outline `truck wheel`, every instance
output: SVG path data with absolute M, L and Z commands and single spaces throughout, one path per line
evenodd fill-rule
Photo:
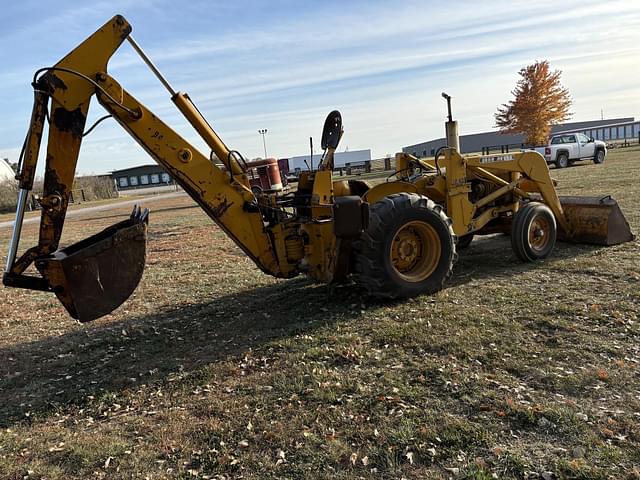
M 518 210 L 513 220 L 511 231 L 511 241 L 512 247 L 517 257 L 523 261 L 530 262 L 547 257 L 552 251 L 555 245 L 557 233 L 555 217 L 549 207 L 539 202 L 531 202 L 526 204 Z
M 594 160 L 593 160 L 595 164 L 601 164 L 604 162 L 605 158 L 605 154 L 604 150 L 600 149 L 601 150 L 597 150 L 594 157 Z
M 262 194 L 262 188 L 259 186 L 255 185 L 251 187 L 251 189 L 255 196 L 258 196 Z
M 569 158 L 568 160 L 568 155 L 564 153 L 560 153 L 557 157 L 555 162 L 556 168 L 565 168 L 568 166 Z
M 457 257 L 451 220 L 446 216 L 441 206 L 421 195 L 405 193 L 400 193 L 385 197 L 371 207 L 369 227 L 354 244 L 354 252 L 356 281 L 373 296 L 389 298 L 400 298 L 433 293 L 443 288 L 445 282 L 451 274 L 454 262 Z

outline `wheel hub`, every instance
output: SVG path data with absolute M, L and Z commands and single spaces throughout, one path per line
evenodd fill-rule
M 543 250 L 547 245 L 550 239 L 549 235 L 546 233 L 550 230 L 550 225 L 546 219 L 541 217 L 537 217 L 531 224 L 529 231 L 529 242 L 532 248 L 539 250 Z
M 405 225 L 398 230 L 392 241 L 390 256 L 391 264 L 399 275 L 409 281 L 422 281 L 432 274 L 436 268 L 441 254 L 441 246 L 436 232 L 431 225 L 424 222 L 414 221 Z
M 398 251 L 398 255 L 401 260 L 405 262 L 411 262 L 415 260 L 419 253 L 418 240 L 414 234 L 410 234 L 406 232 L 403 232 L 401 237 L 397 239 L 399 242 Z

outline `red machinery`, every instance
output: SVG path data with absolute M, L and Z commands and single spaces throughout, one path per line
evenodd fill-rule
M 256 193 L 268 193 L 281 192 L 286 184 L 286 180 L 282 177 L 278 161 L 273 158 L 264 159 L 247 162 L 247 175 L 249 179 L 252 190 Z

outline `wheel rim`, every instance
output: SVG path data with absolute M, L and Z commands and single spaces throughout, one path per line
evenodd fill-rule
M 559 164 L 561 168 L 563 168 L 567 166 L 568 160 L 567 162 L 567 157 L 563 155 L 561 155 L 559 159 Z
M 529 227 L 528 238 L 529 236 L 529 244 L 534 251 L 541 252 L 546 249 L 551 241 L 551 237 L 550 233 L 551 227 L 549 220 L 538 215 L 531 223 Z
M 421 221 L 414 221 L 406 224 L 397 231 L 391 243 L 390 259 L 392 267 L 400 277 L 409 282 L 419 282 L 425 280 L 435 271 L 441 256 L 441 246 L 436 230 L 430 225 Z
M 599 151 L 597 155 L 598 162 L 602 162 L 604 158 L 604 153 L 603 151 Z

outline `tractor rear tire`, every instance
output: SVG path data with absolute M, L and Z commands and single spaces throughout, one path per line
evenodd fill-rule
M 442 207 L 426 197 L 411 193 L 400 193 L 387 196 L 371 206 L 369 227 L 354 244 L 354 269 L 356 282 L 367 290 L 371 296 L 395 299 L 433 293 L 442 289 L 451 274 L 456 257 L 455 238 L 450 220 L 443 211 Z
M 511 241 L 512 247 L 517 257 L 524 262 L 531 262 L 547 257 L 552 251 L 555 245 L 557 234 L 556 222 L 553 213 L 548 206 L 538 202 L 530 202 L 521 207 L 516 214 L 513 220 L 511 231 Z

